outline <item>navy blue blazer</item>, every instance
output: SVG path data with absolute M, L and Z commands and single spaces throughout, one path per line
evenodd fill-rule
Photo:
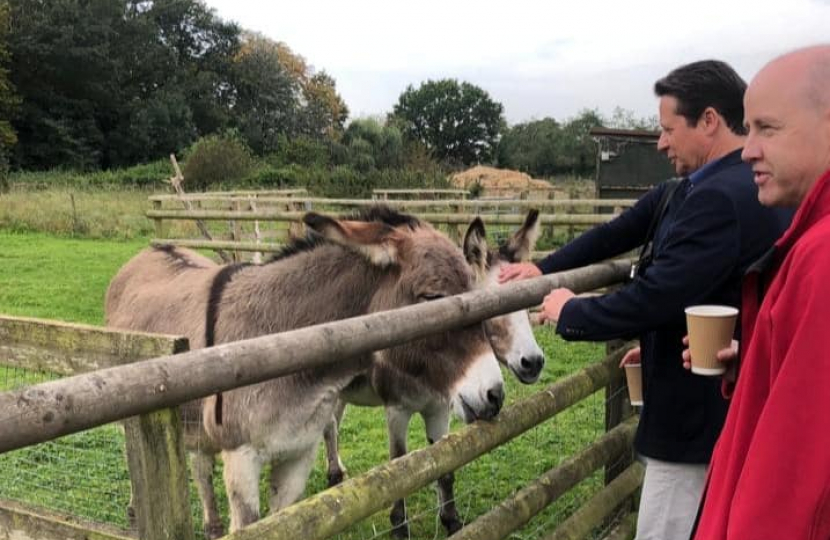
M 644 386 L 644 404 L 635 441 L 636 450 L 646 456 L 667 461 L 685 463 L 708 463 L 727 411 L 727 402 L 720 393 L 720 378 L 695 375 L 681 367 L 682 338 L 686 332 L 684 307 L 698 304 L 724 304 L 740 307 L 740 280 L 750 264 L 763 255 L 788 226 L 793 212 L 762 207 L 757 198 L 757 190 L 750 167 L 741 161 L 738 150 L 716 162 L 690 190 L 688 178 L 679 185 L 654 236 L 652 263 L 631 281 L 614 292 L 594 298 L 576 298 L 566 302 L 556 330 L 566 340 L 599 341 L 639 337 L 642 350 Z M 664 182 L 647 193 L 632 207 L 613 220 L 587 232 L 542 260 L 538 265 L 545 274 L 590 264 L 628 252 L 643 243 L 653 214 L 666 187 Z

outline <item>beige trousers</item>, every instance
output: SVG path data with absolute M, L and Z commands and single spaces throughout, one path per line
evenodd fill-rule
M 677 463 L 662 461 L 651 458 L 643 458 L 646 466 L 638 515 L 636 540 L 688 540 L 695 520 L 706 477 L 706 465 Z

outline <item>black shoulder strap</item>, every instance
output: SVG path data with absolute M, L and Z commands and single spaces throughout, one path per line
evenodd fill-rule
M 647 261 L 650 262 L 652 251 L 653 238 L 657 228 L 665 213 L 669 202 L 676 191 L 681 181 L 681 178 L 672 178 L 665 181 L 666 187 L 663 192 L 653 215 L 638 257 L 638 261 L 632 269 L 631 275 L 632 279 L 637 272 Z

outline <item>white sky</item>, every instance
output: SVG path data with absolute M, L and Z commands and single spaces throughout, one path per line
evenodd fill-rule
M 546 0 L 423 0 L 404 2 L 393 0 L 204 0 L 219 16 L 286 44 L 318 70 L 325 70 L 335 78 L 338 90 L 350 109 L 350 118 L 388 113 L 409 83 L 416 87 L 427 79 L 454 78 L 476 84 L 504 105 L 506 118 L 510 124 L 550 116 L 562 121 L 584 108 L 596 108 L 609 117 L 616 105 L 633 111 L 638 118 L 655 115 L 657 101 L 651 93 L 654 81 L 682 63 L 713 57 L 728 62 L 748 81 L 766 61 L 794 47 L 830 41 L 830 0 Z

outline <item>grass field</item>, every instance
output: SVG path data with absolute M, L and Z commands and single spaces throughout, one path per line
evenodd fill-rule
M 124 241 L 60 238 L 40 233 L 17 233 L 0 230 L 0 313 L 99 324 L 103 321 L 103 298 L 107 283 L 121 265 L 146 244 L 146 237 Z M 122 459 L 120 431 L 108 426 L 57 442 L 0 456 L 0 496 L 32 503 L 124 527 L 123 508 L 129 495 L 128 480 Z M 603 396 L 597 395 L 458 472 L 456 483 L 457 503 L 463 518 L 470 521 L 533 478 L 562 461 L 603 431 Z M 341 432 L 342 457 L 352 476 L 386 460 L 387 446 L 382 410 L 349 408 Z M 536 335 L 548 358 L 542 379 L 533 386 L 522 386 L 506 373 L 508 403 L 531 393 L 601 357 L 603 348 L 600 344 L 563 343 L 549 328 L 539 328 Z M 512 538 L 533 539 L 542 537 L 601 481 L 596 475 Z M 445 536 L 435 513 L 435 496 L 427 487 L 411 497 L 408 504 L 414 538 L 429 538 Z M 361 540 L 382 536 L 389 526 L 385 511 L 340 536 L 345 539 Z M 0 390 L 31 382 L 31 375 L 0 369 Z M 325 470 L 321 453 L 306 492 L 315 493 L 325 488 Z M 424 446 L 423 423 L 416 417 L 410 429 L 410 448 Z

